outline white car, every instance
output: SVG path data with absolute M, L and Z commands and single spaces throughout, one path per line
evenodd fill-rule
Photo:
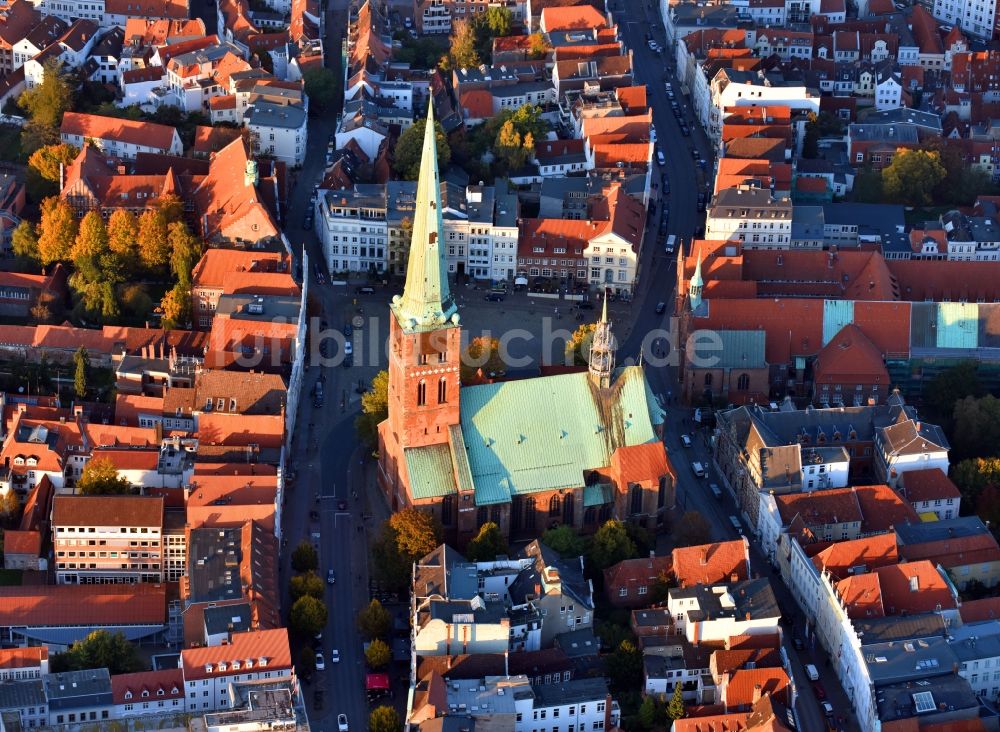
M 351 356 L 353 353 L 353 345 L 351 341 L 347 340 L 344 345 L 344 356 Z
M 331 662 L 336 664 L 340 662 L 340 655 L 338 649 L 333 649 L 331 652 Z
M 685 434 L 681 434 L 680 439 L 683 447 L 688 448 L 692 448 L 692 441 L 689 435 Z
M 323 655 L 318 652 L 315 655 L 315 663 L 317 671 L 325 671 L 325 663 Z
M 340 713 L 337 717 L 338 732 L 348 732 L 348 723 L 346 714 Z

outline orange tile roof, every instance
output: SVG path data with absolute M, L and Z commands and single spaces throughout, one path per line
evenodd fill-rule
M 619 167 L 619 162 L 628 165 L 635 165 L 646 164 L 650 159 L 652 153 L 649 142 L 628 144 L 624 143 L 610 144 L 598 144 L 593 146 L 593 153 L 594 163 L 597 168 L 604 169 Z
M 287 266 L 286 256 L 280 252 L 262 251 L 246 251 L 234 249 L 208 248 L 193 269 L 192 278 L 192 288 L 206 288 L 222 290 L 226 277 L 234 273 L 261 271 L 266 272 L 277 271 L 279 266 Z
M 493 97 L 491 92 L 487 89 L 474 89 L 463 91 L 460 96 L 460 105 L 466 119 L 485 119 L 493 116 Z
M 221 288 L 223 294 L 249 294 L 287 296 L 300 296 L 301 290 L 290 273 L 282 272 L 244 272 L 228 272 L 223 279 Z
M 175 128 L 166 125 L 73 112 L 65 112 L 59 132 L 64 135 L 77 135 L 85 138 L 106 139 L 160 149 L 166 152 L 171 148 L 176 132 Z
M 209 108 L 212 110 L 222 110 L 235 109 L 237 105 L 237 100 L 235 95 L 227 95 L 223 96 L 219 96 L 209 99 Z
M 195 462 L 194 476 L 198 477 L 225 476 L 277 476 L 277 466 L 261 463 L 227 463 Z
M 535 156 L 541 164 L 552 163 L 558 163 L 560 158 L 570 155 L 580 155 L 584 152 L 585 140 L 581 139 L 574 139 L 570 140 L 547 140 L 535 143 Z
M 139 703 L 145 700 L 154 701 L 161 701 L 184 698 L 184 681 L 182 668 L 169 668 L 164 670 L 112 675 L 111 679 L 112 693 L 115 704 Z
M 616 96 L 628 115 L 640 112 L 644 112 L 648 109 L 647 94 L 647 90 L 645 85 L 638 85 L 634 86 L 620 86 L 615 89 Z
M 288 323 L 257 321 L 247 321 L 216 317 L 212 322 L 209 343 L 205 357 L 205 366 L 212 369 L 225 368 L 234 365 L 258 369 L 280 367 L 290 362 L 292 354 L 292 345 L 297 333 L 297 324 L 293 322 Z
M 127 449 L 94 449 L 91 455 L 92 459 L 108 459 L 118 471 L 132 470 L 149 471 L 156 471 L 159 463 L 159 449 L 150 450 L 125 448 Z
M 198 125 L 195 129 L 194 140 L 191 150 L 196 153 L 208 155 L 221 149 L 240 136 L 240 131 L 236 129 Z
M 588 5 L 576 5 L 568 7 L 543 7 L 540 17 L 540 27 L 544 29 L 546 33 L 583 29 L 601 28 L 607 25 L 606 19 L 602 13 L 592 6 Z
M 53 485 L 48 475 L 43 475 L 30 492 L 26 499 L 19 528 L 23 531 L 38 531 L 44 527 L 47 527 L 53 493 Z
M 219 528 L 240 527 L 250 520 L 270 532 L 275 531 L 276 510 L 273 502 L 256 505 L 212 505 L 188 506 L 186 510 L 187 526 L 192 529 L 205 527 L 212 528 Z
M 48 646 L 42 646 L 0 649 L 0 670 L 7 670 L 23 668 L 32 668 L 41 666 L 42 662 L 48 660 L 49 656 Z
M 688 587 L 700 584 L 714 584 L 749 579 L 749 549 L 745 539 L 673 549 L 672 560 L 674 575 L 679 587 Z
M 801 516 L 806 525 L 813 526 L 841 523 L 861 522 L 864 518 L 861 508 L 852 488 L 839 488 L 809 492 L 784 494 L 777 494 L 773 497 L 783 524 L 788 525 L 796 515 Z
M 852 324 L 848 324 L 840 330 L 818 354 L 814 363 L 814 384 L 841 384 L 850 382 L 883 384 L 887 387 L 890 382 L 888 373 L 880 350 L 876 348 L 860 328 Z
M 907 523 L 919 523 L 919 518 L 911 505 L 905 501 L 889 486 L 882 484 L 875 485 L 855 486 L 850 489 L 854 492 L 864 517 L 862 524 L 862 531 L 866 533 L 886 532 L 891 531 L 893 527 Z
M 841 580 L 849 576 L 851 568 L 864 567 L 866 572 L 878 567 L 897 563 L 899 558 L 895 533 L 886 533 L 853 540 L 835 542 L 811 559 L 819 571 L 829 571 L 834 581 Z
M 214 505 L 217 501 L 232 505 L 274 504 L 278 484 L 276 475 L 257 475 L 249 476 L 236 474 L 214 475 L 197 474 L 192 478 L 188 487 L 189 494 L 187 501 L 187 507 Z
M 280 448 L 284 432 L 284 415 L 269 416 L 265 415 L 254 416 L 211 413 L 200 415 L 198 437 L 208 445 L 245 446 L 256 444 L 263 448 Z
M 205 22 L 200 18 L 177 20 L 137 18 L 126 18 L 124 33 L 125 44 L 132 45 L 158 47 L 169 43 L 178 38 L 185 39 L 204 37 L 206 33 Z
M 224 677 L 233 673 L 232 664 L 235 660 L 244 665 L 249 659 L 255 668 L 266 668 L 273 671 L 292 670 L 292 664 L 287 629 L 278 629 L 233 633 L 229 645 L 185 649 L 181 651 L 181 662 L 185 681 Z M 219 663 L 226 663 L 226 671 L 219 671 Z M 262 659 L 267 666 L 259 665 Z M 207 671 L 208 665 L 213 670 Z
M 992 302 L 1000 299 L 1000 279 L 996 275 L 996 266 L 977 262 L 920 260 L 892 260 L 885 263 L 888 269 L 898 282 L 900 298 L 912 302 L 930 300 L 938 302 L 945 301 Z
M 961 495 L 959 490 L 953 481 L 939 468 L 928 468 L 924 469 L 906 471 L 901 475 L 899 487 L 904 498 L 912 503 L 935 500 L 960 499 Z
M 673 721 L 672 726 L 672 732 L 742 732 L 747 729 L 746 721 L 749 714 L 745 712 L 725 714 L 714 714 L 706 716 L 694 716 Z
M 622 491 L 627 485 L 636 484 L 648 487 L 658 486 L 661 478 L 669 476 L 675 481 L 675 474 L 662 443 L 658 441 L 639 445 L 620 447 L 615 450 L 611 458 L 611 469 L 612 475 Z
M 581 133 L 584 138 L 593 138 L 599 135 L 612 134 L 622 134 L 628 136 L 628 141 L 634 142 L 650 140 L 650 126 L 652 122 L 652 113 L 648 111 L 640 114 L 618 117 L 587 117 L 582 120 Z
M 8 530 L 4 532 L 4 540 L 3 551 L 5 556 L 14 555 L 30 555 L 36 557 L 40 555 L 42 544 L 42 535 L 40 531 L 36 530 Z
M 694 317 L 691 322 L 692 329 L 707 328 L 734 330 L 766 330 L 771 337 L 765 339 L 765 358 L 769 364 L 787 364 L 794 355 L 814 355 L 822 346 L 822 325 L 824 304 L 822 300 L 764 299 L 739 299 L 725 300 L 711 299 L 708 317 Z
M 752 705 L 755 699 L 755 692 L 764 693 L 770 693 L 772 697 L 784 704 L 788 704 L 788 694 L 787 689 L 790 683 L 787 673 L 781 668 L 756 668 L 754 669 L 738 669 L 729 678 L 728 683 L 724 686 L 723 701 L 727 708 L 739 707 Z
M 99 526 L 122 527 L 162 527 L 164 506 L 163 499 L 158 497 L 106 495 L 102 496 L 68 495 L 55 495 L 53 500 L 52 517 L 53 528 L 71 526 L 95 527 Z
M 867 573 L 849 577 L 836 583 L 836 590 L 842 602 L 846 605 L 848 616 L 854 619 L 870 617 L 885 617 L 885 612 L 879 577 L 876 573 Z
M 115 420 L 117 424 L 122 425 L 138 427 L 139 414 L 163 414 L 163 397 L 158 397 L 118 393 L 116 397 L 115 408 Z
M 130 585 L 54 585 L 32 586 L 0 586 L 0 627 L 85 626 L 166 625 L 166 589 L 164 585 L 142 583 Z
M 728 649 L 717 650 L 712 653 L 711 662 L 715 674 L 719 675 L 731 673 L 750 664 L 758 668 L 778 667 L 782 666 L 781 656 L 777 647 L 770 648 Z
M 632 250 L 638 253 L 645 229 L 646 207 L 640 202 L 628 195 L 620 183 L 614 182 L 601 198 L 597 200 L 590 210 L 593 219 L 605 222 L 604 233 L 608 231 L 612 232 L 631 244 Z
M 879 579 L 883 604 L 888 615 L 894 615 L 906 612 L 910 614 L 935 611 L 939 606 L 943 609 L 955 608 L 956 604 L 948 584 L 931 561 L 916 561 L 878 568 L 875 571 Z

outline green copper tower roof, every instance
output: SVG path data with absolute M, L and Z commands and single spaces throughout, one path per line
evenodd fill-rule
M 436 136 L 432 104 L 429 104 L 424 136 L 405 286 L 402 296 L 395 296 L 390 307 L 403 330 L 409 332 L 437 330 L 449 323 L 458 324 L 457 308 L 450 292 L 442 249 L 442 221 L 439 174 L 437 165 Z

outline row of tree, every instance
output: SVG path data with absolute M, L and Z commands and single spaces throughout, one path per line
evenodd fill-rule
M 137 217 L 126 209 L 116 209 L 106 223 L 98 211 L 88 211 L 79 222 L 71 205 L 57 195 L 42 201 L 40 222 L 37 226 L 24 219 L 12 234 L 12 249 L 17 256 L 40 267 L 59 262 L 72 263 L 74 271 L 69 281 L 81 313 L 89 320 L 110 321 L 121 315 L 121 301 L 132 302 L 134 297 L 127 284 L 144 277 L 164 278 L 169 270 L 177 283 L 164 299 L 164 327 L 177 327 L 186 324 L 190 316 L 191 273 L 202 253 L 202 241 L 191 232 L 183 218 L 183 204 L 177 196 L 167 195 Z

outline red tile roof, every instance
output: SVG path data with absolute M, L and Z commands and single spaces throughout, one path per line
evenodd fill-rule
M 842 580 L 849 576 L 851 568 L 864 567 L 863 571 L 870 571 L 875 568 L 897 563 L 899 558 L 895 533 L 887 533 L 854 540 L 835 542 L 811 559 L 819 571 L 829 571 L 834 581 Z
M 882 597 L 879 576 L 873 573 L 867 573 L 849 577 L 836 583 L 836 590 L 841 600 L 846 606 L 848 616 L 853 619 L 872 617 L 882 617 L 886 615 Z
M 887 390 L 890 382 L 888 373 L 880 350 L 875 347 L 860 328 L 852 324 L 843 327 L 818 354 L 814 366 L 814 384 L 872 383 L 884 385 Z
M 40 531 L 36 530 L 8 530 L 4 532 L 4 540 L 3 551 L 5 556 L 14 555 L 28 555 L 36 557 L 40 555 L 42 544 L 42 535 Z
M 189 15 L 189 8 L 186 0 L 106 0 L 104 12 L 109 15 L 122 15 L 134 17 L 176 19 L 187 19 Z
M 620 490 L 624 490 L 627 485 L 637 484 L 646 487 L 657 487 L 661 479 L 668 476 L 675 481 L 675 474 L 662 443 L 658 441 L 639 445 L 618 447 L 611 456 L 611 474 L 618 484 Z
M 889 486 L 882 484 L 856 486 L 851 488 L 855 493 L 863 515 L 862 532 L 867 533 L 889 532 L 897 525 L 919 522 L 919 518 L 911 505 L 905 501 Z
M 490 118 L 493 114 L 493 97 L 491 92 L 487 89 L 474 89 L 463 91 L 460 96 L 460 103 L 465 119 L 485 119 Z
M 742 732 L 747 729 L 746 721 L 749 714 L 745 712 L 726 714 L 713 714 L 706 716 L 694 716 L 673 721 L 672 726 L 672 732 Z
M 73 112 L 65 112 L 59 132 L 63 135 L 76 135 L 84 138 L 105 139 L 137 145 L 159 148 L 165 152 L 170 149 L 176 134 L 175 128 L 166 125 Z
M 112 691 L 114 703 L 118 705 L 129 703 L 140 703 L 145 700 L 152 701 L 162 701 L 174 699 L 184 700 L 184 679 L 182 669 L 178 668 L 169 668 L 164 670 L 112 675 L 111 680 Z
M 260 251 L 246 251 L 234 249 L 208 248 L 193 269 L 192 278 L 192 287 L 223 290 L 223 284 L 227 277 L 237 273 L 264 272 L 277 272 L 281 266 L 287 268 L 287 257 L 280 252 Z
M 200 415 L 198 436 L 207 445 L 244 446 L 255 444 L 263 448 L 280 448 L 284 431 L 284 419 L 282 415 L 270 416 L 264 415 L 254 416 L 211 413 Z
M 619 589 L 624 588 L 632 589 L 641 586 L 651 587 L 658 580 L 669 576 L 671 565 L 670 557 L 652 557 L 624 560 L 604 570 L 605 587 L 609 598 L 617 598 Z
M 747 541 L 741 538 L 736 540 L 674 549 L 672 553 L 672 560 L 674 577 L 680 587 L 688 587 L 699 584 L 712 584 L 729 582 L 749 579 L 749 550 Z
M 85 626 L 109 627 L 125 625 L 166 625 L 166 590 L 164 585 L 143 583 L 130 585 L 80 585 L 0 586 L 0 627 Z
M 282 628 L 241 633 L 233 633 L 229 645 L 184 649 L 181 653 L 181 662 L 185 681 L 199 680 L 230 675 L 234 673 L 232 666 L 234 660 L 245 668 L 248 660 L 255 669 L 266 668 L 274 672 L 292 670 L 292 664 L 287 629 Z M 220 663 L 226 665 L 226 670 L 222 671 L 218 668 Z
M 0 649 L 0 670 L 7 670 L 23 668 L 32 668 L 41 666 L 42 662 L 48 660 L 49 656 L 48 646 L 30 646 L 32 647 Z
M 953 481 L 939 468 L 927 468 L 925 469 L 906 471 L 901 475 L 899 484 L 901 492 L 904 498 L 911 503 L 916 503 L 927 501 L 953 499 L 961 499 L 961 493 Z
M 977 600 L 963 601 L 959 609 L 962 622 L 964 624 L 996 620 L 1000 620 L 1000 598 L 996 597 L 990 597 Z
M 859 522 L 863 521 L 863 513 L 852 488 L 840 488 L 808 492 L 773 495 L 783 525 L 788 525 L 796 515 L 800 516 L 807 526 L 817 526 L 829 524 Z
M 637 86 L 621 86 L 616 88 L 615 92 L 619 102 L 628 115 L 644 112 L 648 109 L 646 85 L 639 85 Z
M 883 604 L 888 615 L 894 615 L 906 612 L 911 614 L 934 611 L 939 608 L 943 609 L 956 608 L 949 584 L 931 561 L 914 561 L 875 569 L 880 584 Z

